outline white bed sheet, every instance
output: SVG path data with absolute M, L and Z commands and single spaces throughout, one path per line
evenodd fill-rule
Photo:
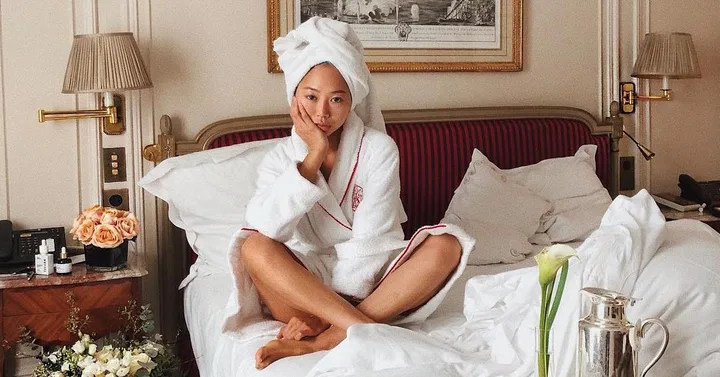
M 224 317 L 224 310 L 231 292 L 232 278 L 230 274 L 204 267 L 200 264 L 198 268 L 198 276 L 189 283 L 184 291 L 184 299 L 185 317 L 199 371 L 202 377 L 212 377 L 213 358 L 223 359 L 217 354 L 218 345 L 221 341 L 221 328 Z M 463 304 L 466 282 L 472 277 L 480 275 L 489 275 L 534 266 L 535 262 L 533 255 L 541 250 L 543 246 L 537 246 L 535 252 L 522 261 L 513 264 L 469 265 L 451 288 L 443 302 L 427 323 L 422 326 L 423 331 L 432 331 L 433 326 L 442 326 L 458 321 L 464 321 Z M 327 352 L 318 352 L 314 354 L 279 360 L 263 371 L 263 376 L 280 376 L 303 375 L 302 371 L 308 372 Z M 254 367 L 253 355 L 257 349 L 266 343 L 267 339 L 247 343 L 246 348 L 233 357 L 237 358 L 240 353 L 246 355 L 246 362 L 239 363 L 246 372 L 243 376 L 251 376 L 258 372 Z
M 527 352 L 527 337 L 531 337 L 534 303 L 527 299 L 530 286 L 536 289 L 536 276 L 522 270 L 497 276 L 501 272 L 535 266 L 534 258 L 529 257 L 521 262 L 510 265 L 469 266 L 435 314 L 424 323 L 411 327 L 414 333 L 390 328 L 353 326 L 353 335 L 334 350 L 278 360 L 263 371 L 254 369 L 254 352 L 270 339 L 261 338 L 244 344 L 235 343 L 230 337 L 219 335 L 225 307 L 230 293 L 231 275 L 224 273 L 199 274 L 185 289 L 185 314 L 201 376 L 306 376 L 322 360 L 323 367 L 332 366 L 335 360 L 342 369 L 353 363 L 387 362 L 389 354 L 375 355 L 384 349 L 377 344 L 405 333 L 404 344 L 397 345 L 403 352 L 393 354 L 397 363 L 397 355 L 409 358 L 404 367 L 362 375 L 434 376 L 443 375 L 453 376 L 468 375 L 527 377 L 533 367 Z M 669 348 L 657 366 L 650 371 L 649 376 L 714 377 L 720 375 L 720 338 L 701 335 L 720 333 L 720 318 L 716 314 L 720 301 L 720 236 L 705 224 L 689 220 L 679 220 L 668 223 L 663 244 L 640 276 L 631 296 L 644 299 L 626 313 L 632 322 L 639 318 L 658 317 L 666 321 L 671 332 Z M 495 299 L 498 289 L 513 298 L 505 304 L 521 305 L 521 313 L 513 308 L 507 315 L 521 314 L 524 320 L 495 318 L 490 311 L 477 311 L 465 316 L 460 310 L 464 299 L 472 305 L 484 299 Z M 658 345 L 658 334 L 651 333 L 641 355 L 640 364 L 643 368 Z M 565 314 L 567 324 L 558 323 L 558 330 L 576 328 L 578 313 Z M 574 349 L 569 329 L 566 339 L 557 340 L 556 349 Z M 563 359 L 558 369 L 568 371 L 573 369 L 574 357 Z M 561 311 L 572 311 L 573 294 L 567 296 L 568 305 L 561 306 Z M 531 278 L 524 287 L 512 288 L 522 280 L 523 276 Z M 517 330 L 519 344 L 506 342 Z M 597 250 L 612 250 L 618 245 L 605 245 Z M 493 277 L 473 279 L 477 275 L 497 275 Z M 508 355 L 514 353 L 519 359 L 508 360 Z M 457 368 L 473 368 L 470 374 Z M 566 287 L 569 291 L 578 291 L 579 287 Z M 461 358 L 449 362 L 448 355 Z M 443 361 L 428 364 L 433 358 Z M 524 328 L 529 334 L 518 334 Z M 315 370 L 313 375 L 325 375 Z M 368 350 L 359 354 L 357 349 Z

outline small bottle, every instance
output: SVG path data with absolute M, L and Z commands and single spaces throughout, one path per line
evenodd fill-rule
M 55 251 L 56 251 L 55 246 L 55 240 L 52 238 L 48 238 L 46 239 L 46 243 L 48 250 L 48 254 L 50 254 L 53 258 L 53 262 L 56 263 L 57 261 Z M 51 272 L 52 274 L 52 270 L 51 268 Z
M 46 240 L 42 240 L 41 244 L 39 247 L 39 254 L 35 254 L 35 273 L 39 275 L 49 275 L 53 272 L 54 268 L 53 255 L 48 254 L 48 248 Z
M 67 252 L 65 247 L 62 247 L 60 253 L 60 257 L 55 265 L 55 270 L 56 274 L 61 275 L 68 275 L 72 273 L 72 260 L 68 257 Z

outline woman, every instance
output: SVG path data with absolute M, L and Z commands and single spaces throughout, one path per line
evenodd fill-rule
M 225 331 L 234 331 L 253 323 L 252 316 L 242 312 L 251 305 L 254 291 L 274 319 L 285 323 L 275 339 L 256 352 L 256 367 L 263 368 L 279 358 L 330 349 L 344 339 L 347 328 L 354 324 L 381 322 L 403 323 L 425 319 L 439 304 L 447 290 L 464 268 L 466 257 L 475 242 L 457 227 L 443 224 L 422 229 L 409 242 L 404 240 L 400 224 L 406 219 L 399 196 L 399 155 L 394 141 L 384 133 L 384 122 L 375 98 L 359 40 L 347 23 L 314 17 L 274 43 L 285 75 L 291 116 L 294 125 L 291 137 L 283 141 L 265 157 L 259 168 L 258 190 L 248 205 L 246 220 L 248 226 L 236 235 L 230 254 L 239 299 L 225 325 Z

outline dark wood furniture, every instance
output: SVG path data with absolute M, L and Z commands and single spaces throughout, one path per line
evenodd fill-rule
M 70 333 L 66 328 L 66 322 L 70 313 L 69 295 L 73 298 L 75 306 L 80 309 L 79 317 L 83 318 L 89 314 L 90 320 L 82 330 L 94 337 L 100 337 L 120 329 L 122 325 L 117 309 L 127 305 L 130 299 L 142 304 L 141 277 L 148 273 L 144 268 L 132 265 L 121 270 L 110 272 L 99 272 L 87 271 L 84 264 L 74 265 L 72 274 L 68 276 L 55 275 L 43 276 L 38 275 L 28 280 L 26 276 L 0 278 L 0 338 L 7 344 L 12 345 L 18 340 L 21 328 L 26 327 L 40 345 L 73 344 L 77 339 L 77 334 Z M 5 353 L 0 351 L 0 377 L 4 374 Z

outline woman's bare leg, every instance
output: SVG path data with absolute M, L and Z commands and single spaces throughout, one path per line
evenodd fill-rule
M 356 307 L 362 312 L 376 322 L 386 323 L 391 321 L 400 314 L 422 305 L 437 293 L 458 266 L 462 252 L 460 243 L 454 236 L 447 234 L 435 236 L 430 236 L 419 245 L 410 258 L 394 271 L 388 275 L 382 283 L 364 300 Z
M 240 254 L 244 265 L 254 283 L 260 288 L 259 292 L 264 301 L 277 320 L 288 320 L 294 316 L 305 314 L 318 317 L 326 322 L 345 329 L 353 324 L 373 322 L 359 311 L 292 258 L 284 245 L 258 233 L 252 235 L 245 240 Z
M 277 339 L 290 339 L 299 340 L 307 336 L 313 336 L 317 335 L 328 328 L 330 324 L 322 319 L 307 313 L 301 311 L 277 299 L 272 292 L 258 281 L 253 281 L 261 299 L 268 308 L 273 318 L 286 324 L 280 330 L 277 335 Z
M 415 251 L 411 257 L 383 281 L 374 292 L 356 307 L 368 317 L 377 322 L 388 322 L 400 314 L 423 304 L 437 293 L 450 275 L 458 266 L 461 254 L 461 246 L 455 237 L 450 235 L 429 236 Z M 261 369 L 281 358 L 300 355 L 321 350 L 331 349 L 342 341 L 346 335 L 346 328 L 331 326 L 316 337 L 302 341 L 286 340 L 278 340 L 272 341 L 260 349 L 256 355 L 256 368 Z M 409 280 L 418 284 L 408 284 Z M 416 277 L 423 276 L 421 280 Z

